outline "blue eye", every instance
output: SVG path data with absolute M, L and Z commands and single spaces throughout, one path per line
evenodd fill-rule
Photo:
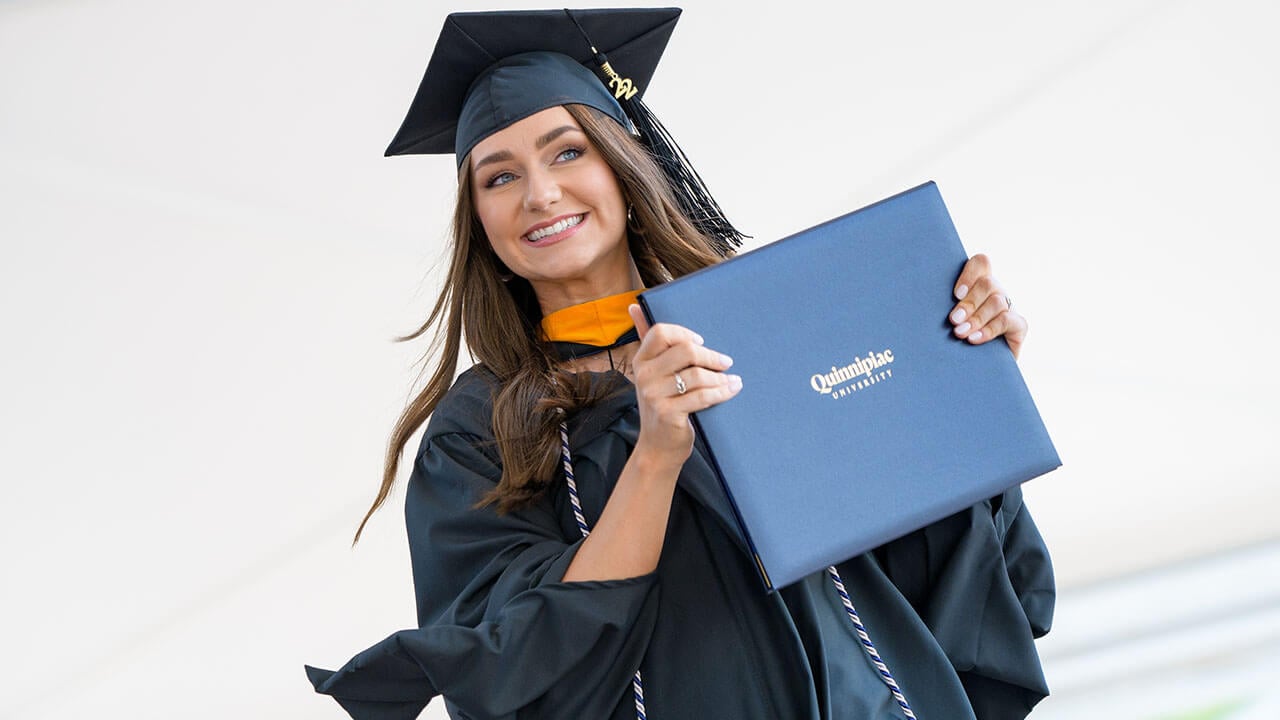
M 573 160 L 583 155 L 585 151 L 581 148 L 571 147 L 564 150 L 557 155 L 556 159 L 561 162 Z
M 514 175 L 509 172 L 502 172 L 489 179 L 484 186 L 487 188 L 495 187 L 506 184 L 514 179 Z

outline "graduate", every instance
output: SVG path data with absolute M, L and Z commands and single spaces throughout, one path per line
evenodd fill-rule
M 715 263 L 732 254 L 741 240 L 671 138 L 640 101 L 680 12 L 670 9 L 455 13 L 446 20 L 418 93 L 387 154 L 454 153 L 459 174 L 451 262 L 440 298 L 415 338 L 433 329 L 441 352 L 433 376 L 401 416 L 391 439 L 382 486 L 365 522 L 387 497 L 408 439 L 426 422 L 408 483 L 405 508 L 419 627 L 397 631 L 333 671 L 306 667 L 316 691 L 333 696 L 354 719 L 413 719 L 438 695 L 456 720 L 513 718 L 812 720 L 1002 720 L 1025 717 L 1048 692 L 1033 640 L 1049 629 L 1055 594 L 1049 556 L 1016 488 L 836 566 L 771 593 L 765 592 L 688 415 L 733 399 L 743 386 L 728 357 L 705 345 L 694 328 L 647 324 L 634 302 L 637 292 Z M 954 334 L 977 345 L 1002 337 L 1016 356 L 1028 328 L 991 275 L 987 259 L 974 255 L 955 281 Z M 477 363 L 453 380 L 463 337 Z

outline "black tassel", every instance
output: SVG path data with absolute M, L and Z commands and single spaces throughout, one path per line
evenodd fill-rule
M 718 253 L 723 257 L 729 256 L 739 247 L 746 236 L 731 224 L 682 150 L 662 124 L 637 95 L 629 99 L 621 99 L 620 103 L 633 124 L 641 141 L 648 149 L 664 173 L 684 213 L 701 232 L 712 240 Z
M 747 236 L 735 228 L 728 220 L 685 154 L 666 129 L 641 100 L 639 90 L 629 79 L 621 77 L 610 65 L 607 56 L 596 48 L 580 23 L 570 10 L 564 9 L 565 13 L 576 26 L 595 55 L 598 75 L 607 87 L 614 90 L 615 97 L 632 123 L 637 135 L 662 170 L 683 212 L 699 231 L 712 241 L 714 250 L 723 258 L 733 254 Z

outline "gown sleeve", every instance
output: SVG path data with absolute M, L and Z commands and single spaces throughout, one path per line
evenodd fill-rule
M 889 577 L 916 609 L 956 669 L 978 720 L 1021 720 L 1049 692 L 1033 640 L 1049 632 L 1056 595 L 1052 567 L 1045 544 L 1022 501 L 1021 489 L 1016 487 L 876 550 L 876 555 Z
M 354 657 L 336 673 L 309 667 L 306 672 L 318 692 L 331 695 L 357 720 L 414 719 L 432 697 L 440 693 L 462 717 L 511 719 L 525 717 L 608 717 L 629 688 L 656 621 L 657 580 L 653 574 L 623 580 L 570 582 L 561 581 L 581 542 L 569 542 L 549 500 L 506 514 L 476 504 L 496 484 L 501 472 L 490 440 L 462 432 L 432 433 L 428 427 L 406 494 L 406 517 L 418 604 L 419 628 L 397 632 Z

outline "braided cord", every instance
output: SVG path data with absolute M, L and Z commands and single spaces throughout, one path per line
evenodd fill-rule
M 563 465 L 571 503 L 575 519 L 584 538 L 589 537 L 590 531 L 583 514 L 574 476 L 569 447 L 567 429 L 567 424 L 560 422 L 560 433 Z M 633 691 L 637 720 L 646 720 L 646 714 L 641 674 L 638 669 L 633 678 Z
M 827 572 L 832 581 L 865 651 L 872 661 L 884 682 L 889 688 L 894 699 L 900 706 L 908 719 L 915 720 L 916 716 L 910 707 L 888 667 L 880 656 L 871 640 L 854 607 L 847 591 L 837 570 L 834 566 L 828 566 Z
M 917 720 L 915 715 L 889 669 L 872 642 L 853 605 L 850 597 L 836 568 L 829 565 L 827 572 L 831 579 L 864 649 L 873 662 L 883 681 L 889 688 L 894 699 L 900 706 L 909 720 Z M 583 514 L 572 465 L 566 424 L 561 422 L 560 427 L 562 461 L 574 517 L 584 538 L 589 537 L 590 531 Z M 638 669 L 633 678 L 633 689 L 637 720 L 646 720 L 646 714 L 641 674 Z
M 590 530 L 585 520 L 577 490 L 573 469 L 570 457 L 566 424 L 562 422 L 560 426 L 560 433 L 562 449 L 562 459 L 564 472 L 569 491 L 573 514 L 584 539 L 589 536 Z

